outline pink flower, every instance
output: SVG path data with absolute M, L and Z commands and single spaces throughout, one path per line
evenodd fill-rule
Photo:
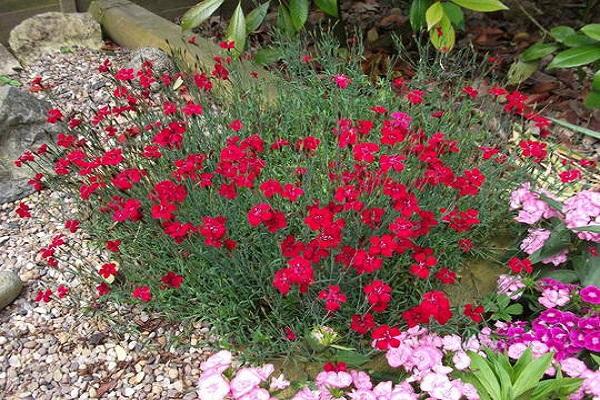
M 579 291 L 579 294 L 582 300 L 587 303 L 590 304 L 596 305 L 600 304 L 600 288 L 597 287 L 593 285 L 589 285 Z
M 412 354 L 412 361 L 417 369 L 422 371 L 426 371 L 431 369 L 435 366 L 441 364 L 443 356 L 443 353 L 438 349 L 434 347 L 430 346 L 422 346 L 415 349 Z
M 398 346 L 400 347 L 394 348 L 390 348 L 386 353 L 386 358 L 390 366 L 396 368 L 404 365 L 411 359 L 412 349 L 411 347 L 403 345 Z
M 564 288 L 554 288 L 545 288 L 542 292 L 542 296 L 538 298 L 538 302 L 547 308 L 554 308 L 563 306 L 569 302 L 570 300 L 569 290 Z
M 540 261 L 544 264 L 552 264 L 555 266 L 557 266 L 566 262 L 568 258 L 567 255 L 568 257 L 569 250 L 567 249 L 563 249 L 557 253 Z
M 200 400 L 222 400 L 229 394 L 230 388 L 229 384 L 225 378 L 219 373 L 215 373 L 208 374 L 202 374 L 198 383 L 197 390 Z
M 517 300 L 522 296 L 523 290 L 526 286 L 518 275 L 509 275 L 503 274 L 498 277 L 497 286 L 497 293 L 506 295 L 513 300 Z
M 571 229 L 600 225 L 600 192 L 594 192 L 590 190 L 586 190 L 580 192 L 574 196 L 565 201 L 562 210 L 565 215 L 565 222 L 567 227 Z M 580 239 L 600 243 L 600 233 L 585 231 L 577 231 L 577 235 Z
M 271 395 L 270 394 L 266 389 L 260 388 L 255 388 L 250 392 L 240 397 L 237 397 L 237 400 L 267 400 L 271 399 Z
M 231 364 L 232 360 L 232 355 L 229 351 L 225 350 L 221 350 L 211 356 L 205 361 L 201 363 L 200 368 L 203 371 L 213 370 L 221 373 L 228 369 Z
M 523 353 L 527 350 L 527 345 L 523 343 L 515 343 L 511 345 L 510 345 L 507 353 L 510 358 L 515 359 L 515 360 L 520 358 Z
M 352 376 L 348 372 L 342 371 L 337 372 L 333 371 L 322 371 L 316 376 L 315 382 L 318 388 L 345 388 L 351 385 L 353 381 Z
M 463 370 L 469 367 L 470 363 L 470 358 L 465 352 L 461 351 L 460 351 L 456 353 L 455 354 L 452 359 L 454 366 L 457 370 Z
M 337 74 L 332 78 L 335 83 L 338 87 L 342 89 L 346 89 L 349 85 L 352 82 L 350 78 L 343 74 Z
M 231 392 L 235 398 L 238 398 L 253 391 L 260 384 L 262 380 L 255 370 L 251 368 L 243 368 L 238 370 L 236 374 L 230 382 Z
M 458 335 L 447 335 L 442 338 L 442 341 L 444 350 L 454 352 L 459 351 L 462 349 L 461 344 L 462 344 L 462 340 L 460 336 Z
M 528 224 L 534 224 L 540 220 L 558 216 L 558 212 L 550 207 L 546 202 L 540 199 L 540 195 L 538 193 L 531 191 L 531 184 L 527 182 L 523 184 L 517 189 L 511 193 L 510 200 L 510 208 L 513 210 L 520 210 L 515 220 Z M 543 193 L 546 195 L 550 197 L 550 193 Z
M 273 391 L 282 390 L 286 388 L 290 385 L 290 382 L 286 380 L 283 374 L 281 374 L 277 377 L 272 378 L 269 387 L 269 389 Z
M 351 370 L 350 373 L 352 377 L 354 386 L 355 387 L 360 390 L 369 390 L 373 387 L 370 376 L 366 373 L 362 371 Z
M 320 395 L 319 391 L 314 391 L 306 387 L 305 387 L 294 395 L 294 397 L 290 400 L 318 400 L 320 399 Z
M 529 235 L 524 239 L 520 246 L 521 250 L 530 255 L 542 248 L 545 242 L 551 235 L 551 231 L 544 229 L 529 229 L 528 231 Z

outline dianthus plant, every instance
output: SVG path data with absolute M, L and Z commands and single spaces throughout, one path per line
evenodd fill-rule
M 113 68 L 107 61 L 98 68 L 115 79 L 114 97 L 91 115 L 65 114 L 58 109 L 50 110 L 48 121 L 64 127 L 55 144 L 24 154 L 17 163 L 38 166 L 39 174 L 31 181 L 38 189 L 48 185 L 73 194 L 80 202 L 81 219 L 67 223 L 70 230 L 87 229 L 99 245 L 110 251 L 111 260 L 94 273 L 100 302 L 111 299 L 141 302 L 176 319 L 206 319 L 227 339 L 239 344 L 253 344 L 265 355 L 294 350 L 290 343 L 315 326 L 331 326 L 346 343 L 358 344 L 366 334 L 379 341 L 387 326 L 429 324 L 434 328 L 481 321 L 482 308 L 469 307 L 468 318 L 456 311 L 445 294 L 445 286 L 457 283 L 460 268 L 471 255 L 484 253 L 492 245 L 491 240 L 511 221 L 507 204 L 508 195 L 521 181 L 534 179 L 537 164 L 545 157 L 546 147 L 533 136 L 512 155 L 488 121 L 510 118 L 496 103 L 496 99 L 458 81 L 440 82 L 430 75 L 410 80 L 389 76 L 372 83 L 355 62 L 316 54 L 293 54 L 282 76 L 270 83 L 278 95 L 267 101 L 241 81 L 264 85 L 255 72 L 234 73 L 228 57 L 217 57 L 212 71 L 156 75 L 148 61 L 140 71 Z M 547 132 L 548 121 L 527 108 L 524 96 L 497 88 L 489 93 L 504 98 L 504 110 L 518 114 L 538 132 Z M 42 256 L 60 269 L 61 255 L 67 236 L 50 243 Z M 228 100 L 215 102 L 213 87 L 228 87 Z M 21 213 L 28 215 L 27 204 L 22 204 Z

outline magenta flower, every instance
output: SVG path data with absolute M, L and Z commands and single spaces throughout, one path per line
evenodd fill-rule
M 597 286 L 590 285 L 580 290 L 579 294 L 580 294 L 582 300 L 587 303 L 596 305 L 600 304 L 600 288 L 596 287 Z

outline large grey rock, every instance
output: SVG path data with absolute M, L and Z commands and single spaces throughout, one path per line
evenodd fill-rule
M 100 49 L 103 43 L 100 26 L 89 13 L 69 13 L 50 12 L 36 15 L 25 20 L 18 25 L 10 32 L 9 45 L 18 59 L 25 64 L 30 63 L 43 54 L 74 46 L 95 49 Z
M 15 74 L 17 70 L 21 68 L 20 64 L 8 50 L 0 43 L 0 75 L 11 75 Z
M 47 111 L 51 106 L 45 101 L 38 99 L 31 94 L 11 86 L 0 86 L 0 204 L 17 200 L 32 192 L 32 188 L 27 183 L 33 174 L 28 167 L 17 168 L 14 164 L 14 160 L 18 158 L 26 149 L 36 150 L 39 145 L 51 141 L 58 129 L 55 125 L 47 124 Z
M 8 270 L 0 271 L 0 310 L 1 310 L 13 301 L 20 293 L 23 287 L 23 284 L 19 277 L 15 272 Z
M 163 51 L 157 48 L 145 47 L 132 51 L 129 63 L 128 62 L 127 68 L 132 68 L 135 70 L 141 69 L 143 63 L 147 60 L 153 62 L 153 69 L 156 73 L 161 74 L 167 72 L 172 74 L 175 70 L 175 65 L 171 58 Z

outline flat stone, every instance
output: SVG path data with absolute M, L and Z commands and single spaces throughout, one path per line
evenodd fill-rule
M 17 70 L 21 69 L 21 66 L 17 59 L 0 43 L 0 75 L 11 75 L 15 74 Z
M 9 270 L 0 271 L 0 310 L 2 309 L 12 302 L 20 293 L 23 287 L 22 281 L 20 280 L 18 275 L 14 272 Z

